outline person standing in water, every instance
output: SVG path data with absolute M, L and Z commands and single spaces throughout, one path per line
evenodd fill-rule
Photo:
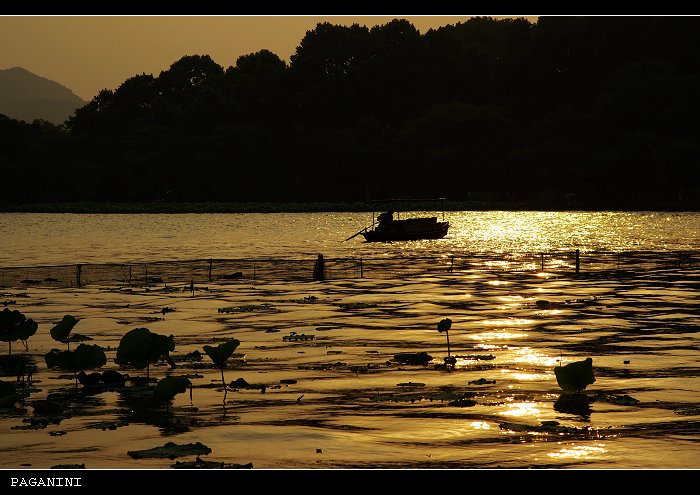
M 321 281 L 325 279 L 325 262 L 322 254 L 318 254 L 318 258 L 315 262 L 313 272 L 313 276 L 314 280 Z

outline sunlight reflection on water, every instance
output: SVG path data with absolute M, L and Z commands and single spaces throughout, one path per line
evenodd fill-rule
M 445 213 L 451 225 L 447 237 L 436 240 L 389 243 L 365 243 L 360 235 L 349 241 L 343 241 L 371 222 L 371 214 L 358 212 L 211 214 L 63 214 L 0 213 L 0 229 L 3 233 L 3 242 L 0 248 L 0 266 L 42 264 L 216 258 L 252 258 L 273 257 L 299 259 L 323 253 L 328 257 L 441 256 L 446 260 L 452 254 L 488 252 L 544 252 L 580 250 L 585 251 L 668 250 L 693 249 L 700 245 L 700 213 L 610 212 L 538 212 L 469 211 Z M 406 212 L 401 218 L 431 215 L 435 212 Z M 551 269 L 565 261 L 557 259 L 548 259 L 547 267 Z
M 538 417 L 541 413 L 541 406 L 536 402 L 511 402 L 506 404 L 507 409 L 498 413 L 499 414 L 504 416 L 521 417 Z
M 576 445 L 562 448 L 558 451 L 547 454 L 549 457 L 563 459 L 578 459 L 601 455 L 609 452 L 604 448 L 606 444 L 597 444 L 592 446 L 580 445 Z

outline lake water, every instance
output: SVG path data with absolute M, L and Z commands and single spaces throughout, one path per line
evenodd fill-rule
M 17 385 L 24 398 L 19 407 L 0 409 L 0 468 L 44 468 L 66 464 L 84 464 L 89 468 L 169 468 L 175 459 L 135 459 L 128 453 L 169 443 L 204 443 L 213 450 L 205 459 L 230 464 L 254 463 L 255 468 L 492 468 L 699 469 L 700 461 L 700 269 L 697 264 L 630 271 L 494 272 L 469 269 L 412 276 L 289 281 L 245 278 L 201 283 L 190 293 L 189 284 L 153 283 L 150 287 L 118 281 L 81 287 L 5 286 L 0 293 L 2 304 L 35 320 L 40 327 L 24 346 L 15 341 L 11 352 L 26 356 L 36 367 L 31 385 Z M 699 213 L 450 212 L 450 235 L 437 241 L 379 244 L 346 239 L 372 220 L 362 213 L 169 215 L 82 215 L 0 214 L 0 266 L 206 258 L 312 258 L 320 251 L 330 256 L 365 257 L 460 254 L 474 252 L 697 250 L 700 245 Z M 72 374 L 45 367 L 44 354 L 62 345 L 50 337 L 50 330 L 66 313 L 81 318 L 75 330 L 105 349 L 108 369 L 143 377 L 146 370 L 120 369 L 114 362 L 117 347 L 126 331 L 145 326 L 155 333 L 175 336 L 177 369 L 162 363 L 150 367 L 151 377 L 188 376 L 195 388 L 192 397 L 183 392 L 167 407 L 151 403 L 152 390 L 134 385 L 103 389 L 75 387 Z M 228 363 L 225 380 L 267 385 L 267 392 L 239 387 L 224 394 L 220 371 L 204 356 L 201 361 L 186 361 L 187 354 L 230 338 L 239 339 L 241 358 Z M 554 367 L 591 357 L 596 379 L 585 391 L 585 399 L 563 394 L 555 379 Z M 446 336 L 435 329 L 441 318 L 453 319 L 449 336 L 452 354 L 459 356 L 454 371 L 439 367 L 447 353 Z M 425 351 L 433 358 L 429 365 L 401 364 L 395 355 Z M 61 405 L 61 414 L 46 417 L 33 405 L 42 398 Z M 10 371 L 1 379 L 16 382 Z M 9 349 L 2 341 L 0 357 Z M 194 461 L 194 454 L 177 460 Z
M 447 212 L 445 216 L 451 225 L 447 236 L 439 240 L 392 243 L 366 243 L 361 236 L 343 241 L 372 222 L 372 213 L 339 212 L 327 213 L 170 214 L 58 214 L 0 213 L 0 267 L 55 264 L 95 263 L 198 259 L 281 258 L 313 258 L 319 252 L 329 257 L 358 257 L 444 255 L 480 252 L 547 252 L 579 249 L 585 251 L 687 250 L 700 247 L 700 212 L 536 212 L 470 211 L 466 212 Z M 435 212 L 410 212 L 401 217 L 435 215 L 442 216 Z

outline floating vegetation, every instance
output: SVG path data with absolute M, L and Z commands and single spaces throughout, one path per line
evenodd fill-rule
M 106 364 L 106 356 L 102 348 L 98 345 L 80 344 L 75 351 L 61 351 L 54 348 L 44 356 L 45 362 L 49 368 L 57 367 L 63 370 L 73 372 L 76 383 L 76 387 L 78 382 L 77 373 L 82 371 L 101 367 Z
M 450 402 L 464 401 L 470 399 L 475 396 L 475 392 L 465 392 L 461 393 L 447 392 L 437 392 L 429 393 L 415 393 L 383 394 L 385 395 L 378 394 L 371 396 L 370 400 L 374 402 L 417 402 L 422 400 L 435 401 L 452 401 Z
M 456 355 L 455 357 L 460 359 L 469 360 L 492 360 L 496 358 L 496 356 L 490 354 L 486 355 L 482 354 L 473 354 L 471 355 Z
M 164 318 L 158 317 L 152 317 L 145 316 L 132 319 L 123 319 L 115 321 L 117 324 L 126 325 L 132 325 L 136 321 L 144 323 L 151 323 L 160 321 L 164 321 Z
M 402 387 L 425 387 L 426 385 L 425 383 L 413 382 L 401 382 L 403 383 L 398 383 L 397 386 Z
M 283 341 L 287 342 L 308 341 L 313 340 L 315 339 L 315 335 L 298 334 L 296 332 L 292 331 L 289 335 L 285 336 L 283 336 Z
M 552 308 L 557 306 L 556 304 L 546 300 L 537 300 L 535 304 L 535 306 L 539 309 L 552 309 Z
M 231 339 L 215 347 L 206 345 L 202 348 L 215 365 L 220 368 L 222 381 L 224 388 L 225 393 L 226 391 L 226 383 L 224 375 L 224 370 L 226 366 L 226 363 L 240 343 L 237 339 Z
M 34 414 L 45 415 L 62 415 L 64 411 L 62 406 L 55 402 L 43 399 L 39 400 L 36 400 L 31 403 L 31 405 L 34 409 Z
M 147 377 L 150 373 L 150 365 L 156 363 L 162 358 L 169 358 L 169 352 L 173 351 L 175 346 L 173 335 L 166 337 L 160 334 L 152 333 L 148 328 L 138 328 L 128 332 L 122 338 L 118 347 L 115 363 L 121 365 L 129 365 L 137 369 L 147 368 Z
M 482 378 L 479 379 L 470 381 L 469 380 L 468 384 L 473 385 L 482 385 L 495 384 L 497 380 L 489 380 Z
M 232 313 L 263 312 L 279 312 L 272 304 L 266 303 L 258 305 L 247 305 L 226 307 L 222 308 L 218 308 L 218 313 L 223 313 L 227 314 Z
M 456 357 L 452 357 L 450 353 L 449 330 L 451 328 L 452 320 L 449 318 L 445 318 L 438 323 L 437 328 L 439 333 L 444 332 L 446 335 L 448 356 L 444 358 L 444 364 L 447 366 L 454 366 L 456 363 Z
M 369 369 L 372 368 L 370 364 L 366 365 L 354 365 L 350 367 L 350 371 L 357 373 L 368 373 Z
M 117 429 L 117 428 L 129 426 L 129 422 L 125 421 L 103 421 L 88 425 L 87 428 L 97 429 L 101 429 L 103 432 L 108 430 L 113 431 Z
M 632 397 L 626 394 L 607 394 L 598 392 L 594 395 L 598 401 L 605 402 L 617 405 L 636 405 L 641 402 L 637 399 Z
M 355 303 L 339 303 L 338 305 L 341 309 L 346 310 L 355 310 L 362 309 L 377 308 L 377 303 L 354 302 Z
M 90 388 L 97 388 L 97 387 L 110 389 L 113 388 L 124 387 L 127 378 L 128 377 L 114 370 L 107 370 L 102 373 L 92 373 L 88 375 L 83 371 L 77 374 L 78 381 L 84 386 Z
M 203 460 L 198 456 L 195 461 L 178 461 L 169 467 L 176 469 L 253 469 L 253 463 L 241 464 L 228 464 L 223 462 L 209 461 Z
M 433 357 L 426 352 L 419 352 L 417 353 L 399 353 L 394 355 L 393 360 L 398 362 L 402 364 L 417 365 L 427 365 L 432 361 Z
M 50 334 L 53 339 L 59 342 L 68 344 L 68 350 L 70 350 L 70 345 L 71 339 L 69 339 L 69 335 L 74 327 L 79 321 L 79 319 L 71 315 L 64 315 L 61 321 L 57 324 L 50 330 Z
M 461 399 L 459 399 L 452 401 L 448 403 L 449 406 L 458 407 L 470 407 L 474 406 L 478 403 L 477 402 L 473 400 L 465 398 Z
M 32 375 L 36 370 L 37 368 L 30 357 L 25 355 L 0 355 L 0 371 L 3 376 L 15 376 L 18 380 L 26 376 L 29 381 Z
M 191 362 L 198 362 L 202 360 L 203 354 L 199 350 L 195 350 L 184 355 L 171 356 L 171 359 L 176 362 L 184 362 L 182 361 Z
M 590 427 L 581 427 L 581 428 L 562 426 L 558 421 L 544 421 L 539 425 L 532 425 L 510 422 L 504 422 L 499 424 L 499 427 L 504 430 L 509 430 L 514 432 L 529 433 L 540 433 L 563 434 L 587 434 L 591 433 Z
M 298 369 L 303 370 L 334 370 L 340 368 L 346 368 L 348 363 L 340 362 L 336 362 L 334 363 L 326 363 L 306 364 L 302 364 L 298 365 Z
M 166 315 L 164 314 L 174 312 L 177 311 L 173 308 L 167 307 L 165 307 L 160 310 L 161 314 Z
M 574 392 L 579 393 L 589 385 L 595 382 L 592 366 L 592 358 L 586 358 L 585 360 L 571 363 L 564 366 L 555 367 L 554 370 L 557 382 L 562 389 L 567 392 Z
M 210 448 L 199 442 L 187 444 L 176 444 L 171 441 L 162 446 L 144 450 L 136 451 L 128 451 L 126 454 L 135 459 L 156 458 L 165 458 L 174 459 L 178 457 L 183 457 L 193 455 L 206 455 L 212 452 Z
M 700 415 L 700 407 L 693 404 L 687 404 L 689 405 L 684 405 L 674 409 L 673 413 L 683 416 L 693 416 Z
M 266 328 L 265 333 L 277 333 L 281 331 L 278 329 L 274 329 L 274 328 L 272 329 L 267 329 Z
M 0 293 L 0 297 L 11 297 L 24 298 L 28 298 L 30 297 L 28 293 L 26 292 L 22 292 L 24 293 L 14 293 L 16 294 L 10 293 Z
M 25 315 L 16 310 L 12 311 L 5 307 L 0 314 L 0 341 L 8 342 L 9 350 L 9 355 L 13 354 L 11 345 L 13 341 L 19 340 L 24 342 L 37 331 L 38 324 L 31 319 L 27 319 Z
M 259 390 L 263 393 L 265 393 L 268 387 L 264 384 L 251 384 L 241 377 L 233 381 L 229 384 L 230 388 L 235 389 L 248 389 Z
M 288 384 L 286 385 L 293 384 L 297 384 L 297 380 L 295 379 L 281 379 L 280 382 L 282 384 Z

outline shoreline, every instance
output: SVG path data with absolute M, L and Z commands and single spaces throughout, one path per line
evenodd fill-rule
M 375 201 L 371 202 L 243 202 L 239 203 L 219 202 L 83 202 L 57 203 L 0 204 L 0 213 L 62 213 L 85 214 L 153 214 L 232 213 L 303 213 L 326 212 L 369 212 L 383 210 L 388 202 Z M 626 206 L 602 205 L 598 207 L 590 207 L 558 205 L 535 203 L 484 201 L 455 201 L 445 200 L 444 211 L 567 211 L 596 212 L 609 211 L 622 212 L 626 211 L 675 212 L 700 212 L 700 205 L 661 205 L 645 204 Z M 402 211 L 443 211 L 443 204 L 432 200 L 406 200 L 399 203 Z

